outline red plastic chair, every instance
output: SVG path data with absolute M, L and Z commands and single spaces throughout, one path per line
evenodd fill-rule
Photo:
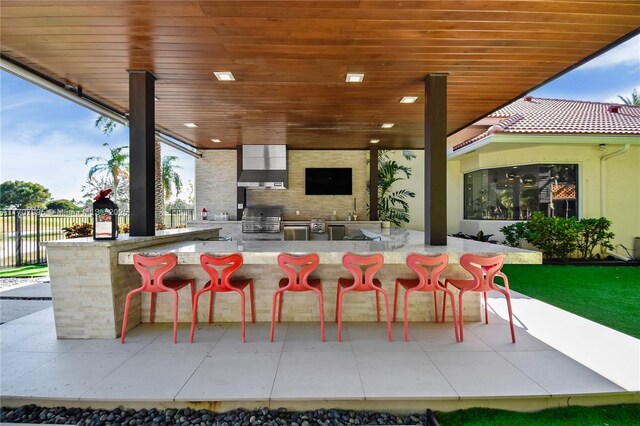
M 208 323 L 211 324 L 213 317 L 213 308 L 216 292 L 235 292 L 239 294 L 241 299 L 241 314 L 242 342 L 245 343 L 245 294 L 244 290 L 248 285 L 250 294 L 251 320 L 255 324 L 254 294 L 253 283 L 252 278 L 244 279 L 231 279 L 231 275 L 239 269 L 243 263 L 243 257 L 237 253 L 222 257 L 214 257 L 203 253 L 200 258 L 201 266 L 210 277 L 210 279 L 203 288 L 196 293 L 192 312 L 192 321 L 190 335 L 190 342 L 193 343 L 195 328 L 197 321 L 197 312 L 199 296 L 206 292 L 210 292 Z M 219 273 L 217 267 L 222 267 Z
M 316 269 L 319 264 L 319 258 L 317 254 L 311 254 L 303 256 L 295 256 L 282 253 L 278 257 L 278 264 L 283 271 L 287 274 L 287 278 L 283 278 L 279 280 L 278 288 L 273 297 L 270 339 L 273 343 L 275 326 L 276 304 L 279 298 L 278 309 L 278 324 L 281 320 L 283 297 L 285 291 L 312 291 L 317 293 L 319 300 L 320 316 L 321 334 L 322 342 L 325 342 L 324 319 L 324 308 L 321 279 L 308 277 Z
M 453 293 L 438 282 L 441 274 L 446 268 L 448 264 L 448 255 L 444 254 L 437 256 L 429 256 L 413 253 L 407 256 L 406 262 L 409 268 L 413 270 L 418 276 L 418 279 L 409 279 L 397 278 L 395 284 L 393 322 L 396 321 L 397 304 L 399 287 L 401 286 L 405 289 L 404 300 L 404 339 L 408 342 L 408 298 L 411 293 L 416 292 L 433 292 L 433 296 L 435 309 L 435 322 L 438 323 L 438 306 L 436 292 L 441 291 L 451 296 L 451 301 L 453 316 L 454 330 L 456 342 L 459 342 L 459 338 L 456 315 L 456 311 Z M 443 315 L 442 322 L 446 321 Z
M 193 302 L 195 291 L 195 279 L 171 280 L 165 280 L 164 276 L 174 268 L 177 264 L 177 258 L 175 254 L 167 254 L 155 257 L 145 257 L 137 254 L 133 256 L 134 266 L 142 277 L 142 286 L 128 293 L 126 297 L 123 322 L 121 336 L 121 343 L 125 342 L 130 301 L 133 295 L 142 292 L 151 292 L 150 313 L 149 323 L 153 323 L 155 314 L 155 303 L 156 293 L 163 292 L 169 292 L 173 294 L 174 298 L 174 333 L 173 335 L 174 345 L 177 341 L 178 299 L 178 295 L 177 291 L 188 285 L 191 285 L 191 297 Z
M 504 254 L 493 257 L 483 257 L 470 254 L 466 254 L 460 257 L 460 263 L 462 267 L 472 274 L 473 279 L 462 280 L 456 279 L 446 279 L 444 285 L 446 287 L 450 284 L 459 289 L 459 327 L 460 341 L 463 341 L 463 294 L 468 291 L 483 292 L 484 300 L 485 323 L 488 323 L 488 315 L 487 292 L 493 290 L 497 291 L 504 295 L 507 303 L 509 318 L 512 342 L 516 342 L 508 280 L 505 274 L 500 271 L 504 263 L 505 258 Z M 504 279 L 504 289 L 497 286 L 494 282 L 496 275 Z M 443 317 L 445 310 L 446 304 L 443 308 Z M 445 294 L 445 304 L 446 302 L 446 292 Z
M 383 294 L 385 301 L 388 337 L 389 341 L 392 341 L 392 335 L 388 293 L 383 289 L 380 281 L 373 276 L 383 267 L 385 257 L 381 254 L 375 254 L 368 256 L 361 256 L 347 252 L 343 257 L 343 266 L 352 273 L 354 279 L 343 278 L 339 278 L 338 282 L 337 291 L 336 320 L 338 323 L 338 341 L 341 342 L 342 312 L 342 303 L 344 294 L 350 291 L 375 291 L 376 299 L 377 321 L 380 322 L 379 299 L 379 293 Z

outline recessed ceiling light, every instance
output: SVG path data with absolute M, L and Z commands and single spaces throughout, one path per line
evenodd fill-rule
M 371 139 L 370 142 L 372 144 L 376 144 L 380 142 L 380 139 Z
M 381 125 L 381 129 L 382 128 L 386 129 L 394 127 L 394 123 L 384 123 Z
M 400 101 L 400 103 L 414 103 L 417 101 L 418 97 L 414 96 L 404 96 Z
M 228 71 L 223 71 L 225 72 L 214 72 L 214 74 L 219 81 L 235 81 L 235 77 L 233 76 L 232 72 Z
M 216 138 L 210 139 L 212 142 L 217 143 L 221 143 L 222 141 L 223 140 Z
M 364 74 L 362 73 L 348 73 L 346 76 L 346 82 L 349 83 L 357 83 L 362 82 L 364 78 Z
M 199 126 L 195 123 L 191 122 L 187 123 L 184 123 L 184 127 L 185 126 L 189 128 L 196 128 Z

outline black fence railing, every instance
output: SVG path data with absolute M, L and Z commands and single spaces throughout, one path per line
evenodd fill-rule
M 0 210 L 1 234 L 0 268 L 7 268 L 35 264 L 46 263 L 46 249 L 40 246 L 40 242 L 65 239 L 63 228 L 71 226 L 75 224 L 92 223 L 92 216 L 84 212 L 58 212 L 54 213 L 42 210 L 32 209 L 17 209 L 13 210 Z M 119 224 L 129 223 L 129 214 L 119 216 Z
M 170 228 L 174 228 L 186 226 L 187 221 L 193 220 L 194 214 L 194 209 L 170 209 Z

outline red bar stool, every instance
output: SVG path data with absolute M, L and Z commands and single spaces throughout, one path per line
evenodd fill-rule
M 338 341 L 341 341 L 342 311 L 342 302 L 344 294 L 350 291 L 375 291 L 376 299 L 377 321 L 380 322 L 379 293 L 383 294 L 385 301 L 388 337 L 389 341 L 392 341 L 392 335 L 388 293 L 383 289 L 380 281 L 373 276 L 383 267 L 385 257 L 381 254 L 375 254 L 368 256 L 361 256 L 351 253 L 346 253 L 343 257 L 343 266 L 352 273 L 354 279 L 343 278 L 339 278 L 337 289 L 336 321 L 338 322 Z
M 287 277 L 279 280 L 278 287 L 273 297 L 272 310 L 270 341 L 273 342 L 275 325 L 276 305 L 279 298 L 278 309 L 278 324 L 281 320 L 282 307 L 284 291 L 293 291 L 297 292 L 306 291 L 312 291 L 317 293 L 319 300 L 321 335 L 322 342 L 325 342 L 324 319 L 324 308 L 321 279 L 317 278 L 309 278 L 309 275 L 316 269 L 319 264 L 319 257 L 316 253 L 303 256 L 297 256 L 281 253 L 278 257 L 278 266 L 286 273 Z
M 464 269 L 471 273 L 473 279 L 462 280 L 454 279 L 446 279 L 444 283 L 445 287 L 450 284 L 459 289 L 459 329 L 460 341 L 463 341 L 463 296 L 466 291 L 483 292 L 485 307 L 485 323 L 488 323 L 487 292 L 493 290 L 497 291 L 504 295 L 507 303 L 512 341 L 514 343 L 516 342 L 509 288 L 507 277 L 501 271 L 505 258 L 504 254 L 493 257 L 484 257 L 471 254 L 464 254 L 460 259 L 460 263 Z M 504 289 L 497 286 L 494 282 L 495 276 L 500 276 L 504 281 Z M 443 318 L 446 305 L 446 292 L 443 310 Z
M 443 254 L 436 256 L 429 256 L 413 253 L 406 257 L 407 266 L 411 269 L 418 275 L 418 279 L 409 279 L 397 278 L 395 284 L 393 322 L 396 321 L 397 304 L 399 287 L 401 286 L 405 289 L 404 300 L 404 339 L 408 342 L 408 297 L 413 292 L 433 292 L 435 312 L 435 322 L 438 323 L 438 316 L 437 291 L 443 291 L 451 296 L 451 301 L 456 342 L 460 341 L 457 326 L 456 312 L 453 293 L 438 282 L 441 274 L 446 268 L 448 264 L 448 254 Z M 443 315 L 442 322 L 446 321 Z
M 126 297 L 121 337 L 121 343 L 125 343 L 128 315 L 131 297 L 135 294 L 143 292 L 151 292 L 150 315 L 149 322 L 153 324 L 155 313 L 155 301 L 156 293 L 163 292 L 168 292 L 174 294 L 174 333 L 173 335 L 174 345 L 177 341 L 178 299 L 177 291 L 188 285 L 191 285 L 191 297 L 193 302 L 195 291 L 195 279 L 171 280 L 165 280 L 164 276 L 177 266 L 177 258 L 175 254 L 167 254 L 155 257 L 146 257 L 139 255 L 133 255 L 134 266 L 142 277 L 142 286 L 128 293 Z
M 213 317 L 213 307 L 216 292 L 235 292 L 239 294 L 241 299 L 241 312 L 242 342 L 245 343 L 245 294 L 244 290 L 248 285 L 250 294 L 251 320 L 255 324 L 254 294 L 253 281 L 251 278 L 245 279 L 231 279 L 231 275 L 237 271 L 243 264 L 243 259 L 240 254 L 236 253 L 231 255 L 220 257 L 214 257 L 203 253 L 200 258 L 201 266 L 210 277 L 210 279 L 203 288 L 196 293 L 192 312 L 192 321 L 190 335 L 190 342 L 193 343 L 195 328 L 197 321 L 197 312 L 199 296 L 206 292 L 210 292 L 209 309 L 209 314 L 208 321 L 211 325 Z M 216 268 L 221 267 L 220 271 Z

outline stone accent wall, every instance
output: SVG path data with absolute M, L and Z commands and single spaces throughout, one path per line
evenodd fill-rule
M 230 213 L 230 219 L 234 220 L 236 215 L 237 177 L 237 150 L 203 150 L 203 157 L 195 162 L 196 166 L 195 174 L 196 178 L 195 192 L 196 202 L 196 206 L 195 219 L 200 219 L 200 213 L 202 208 L 206 208 L 211 219 L 215 213 L 226 212 Z
M 271 320 L 272 299 L 279 280 L 285 274 L 274 264 L 269 265 L 243 265 L 235 278 L 253 278 L 255 294 L 256 322 L 267 322 Z M 282 321 L 319 321 L 319 305 L 317 295 L 311 292 L 285 292 L 283 303 Z M 345 295 L 343 301 L 343 321 L 376 321 L 376 305 L 374 292 L 360 292 L 352 291 Z M 334 321 L 335 315 L 337 280 L 341 277 L 350 277 L 349 273 L 341 265 L 320 265 L 312 276 L 322 277 L 325 321 L 330 322 Z M 216 293 L 213 318 L 214 322 L 239 322 L 241 317 L 240 310 L 240 297 L 236 292 Z M 411 295 L 409 299 L 409 320 L 413 322 L 432 322 L 435 318 L 434 311 L 433 292 L 419 292 Z M 414 274 L 404 265 L 385 265 L 377 275 L 389 295 L 390 315 L 393 314 L 394 285 L 396 277 L 415 278 Z M 199 265 L 181 265 L 167 277 L 176 278 L 195 278 L 197 289 L 202 289 L 209 278 Z M 159 294 L 156 300 L 155 322 L 173 322 L 173 297 L 169 294 Z M 479 321 L 481 314 L 479 293 L 467 293 L 464 298 L 465 321 Z M 186 288 L 179 292 L 179 322 L 191 322 L 190 294 Z M 210 293 L 205 293 L 199 297 L 198 314 L 198 322 L 207 322 Z M 459 278 L 468 277 L 460 265 L 449 265 L 446 271 L 446 276 Z M 142 322 L 148 322 L 150 302 L 150 294 L 142 293 Z M 399 293 L 397 317 L 398 321 L 403 320 L 403 304 L 404 290 L 400 288 Z M 246 288 L 246 322 L 250 322 L 249 288 Z M 381 320 L 385 320 L 384 305 L 384 298 L 380 294 Z M 451 301 L 447 300 L 447 320 L 451 321 Z M 438 292 L 438 306 L 441 314 L 443 292 Z M 455 295 L 457 308 L 457 289 L 451 288 Z
M 332 151 L 328 150 L 289 150 L 288 155 L 288 190 L 247 190 L 247 205 L 280 205 L 284 207 L 284 217 L 291 220 L 317 218 L 329 219 L 335 209 L 340 220 L 344 220 L 349 212 L 353 210 L 354 198 L 356 199 L 356 211 L 360 220 L 368 220 L 365 205 L 368 201 L 368 194 L 365 187 L 368 169 L 367 161 L 368 151 L 359 150 Z M 237 179 L 236 164 L 236 150 L 203 150 L 203 159 L 196 161 L 196 195 L 197 215 L 204 206 L 211 214 L 222 211 L 228 211 L 234 220 L 236 208 L 236 183 Z M 321 168 L 323 167 L 345 167 L 352 168 L 352 195 L 318 196 L 305 196 L 305 168 Z M 296 215 L 297 210 L 300 214 Z

